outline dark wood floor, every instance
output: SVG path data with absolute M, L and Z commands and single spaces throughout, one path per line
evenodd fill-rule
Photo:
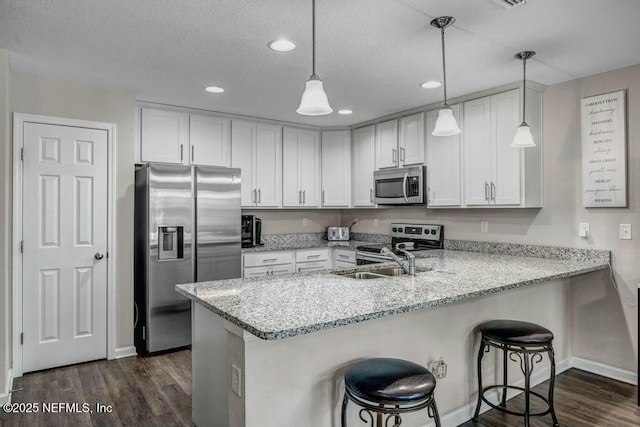
M 51 426 L 191 426 L 191 351 L 183 350 L 151 357 L 133 357 L 109 361 L 104 360 L 26 374 L 14 381 L 14 388 L 24 389 L 13 393 L 12 402 L 68 402 L 89 403 L 93 414 L 84 413 L 48 414 L 6 414 L 0 409 L 0 426 L 22 426 L 26 427 Z M 96 403 L 112 405 L 112 413 L 96 413 Z
M 26 427 L 57 426 L 189 426 L 191 422 L 191 354 L 189 350 L 175 352 L 151 357 L 134 357 L 111 361 L 99 361 L 27 374 L 14 381 L 14 388 L 24 389 L 13 393 L 13 402 L 35 402 L 88 403 L 94 413 L 36 414 L 5 414 L 0 409 L 0 426 L 22 426 Z M 613 427 L 640 426 L 640 409 L 637 405 L 636 387 L 574 369 L 557 376 L 555 399 L 556 410 L 561 427 L 609 426 Z M 467 422 L 461 427 L 510 427 L 523 425 L 522 419 L 493 410 L 481 415 L 478 423 Z M 551 418 L 547 416 L 533 421 L 531 426 L 552 426 Z M 519 396 L 507 402 L 510 408 L 520 410 L 523 398 Z M 96 403 L 113 406 L 112 413 L 96 413 Z M 544 383 L 534 389 L 545 395 L 548 386 Z M 535 404 L 534 410 L 543 409 Z

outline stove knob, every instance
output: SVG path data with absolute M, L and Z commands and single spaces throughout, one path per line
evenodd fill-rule
M 427 229 L 425 229 L 424 232 L 424 234 L 429 234 L 430 231 Z
M 435 235 L 436 234 L 436 230 L 434 229 L 432 229 L 431 232 L 431 234 Z
M 396 228 L 392 228 L 393 233 L 394 232 L 397 232 L 399 230 Z
M 398 231 L 400 233 L 404 232 L 403 231 L 403 229 L 402 228 L 398 228 L 397 232 Z

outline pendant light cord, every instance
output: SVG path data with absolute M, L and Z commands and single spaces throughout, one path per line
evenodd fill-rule
M 316 34 L 315 27 L 315 0 L 312 0 L 312 76 L 316 76 L 315 69 L 316 60 L 315 43 Z
M 525 112 L 526 106 L 526 68 L 527 58 L 523 59 L 523 116 L 523 120 L 522 124 L 526 124 L 526 116 Z
M 448 108 L 447 97 L 447 90 L 446 73 L 445 50 L 445 30 L 443 26 L 441 29 L 442 57 L 443 69 L 443 76 L 444 98 L 444 108 Z

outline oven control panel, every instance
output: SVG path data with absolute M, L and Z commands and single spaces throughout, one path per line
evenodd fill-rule
M 443 225 L 422 224 L 392 223 L 390 227 L 390 236 L 393 238 L 406 238 L 411 239 L 432 240 L 439 241 L 443 236 Z

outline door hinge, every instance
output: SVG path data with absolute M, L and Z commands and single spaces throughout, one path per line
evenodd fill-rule
M 23 161 L 24 159 L 24 148 L 21 148 L 20 155 L 21 160 Z
M 24 249 L 24 242 L 25 241 L 21 240 L 20 245 L 20 252 L 23 253 Z
M 24 333 L 21 333 L 20 336 L 20 344 L 23 345 L 24 339 Z

